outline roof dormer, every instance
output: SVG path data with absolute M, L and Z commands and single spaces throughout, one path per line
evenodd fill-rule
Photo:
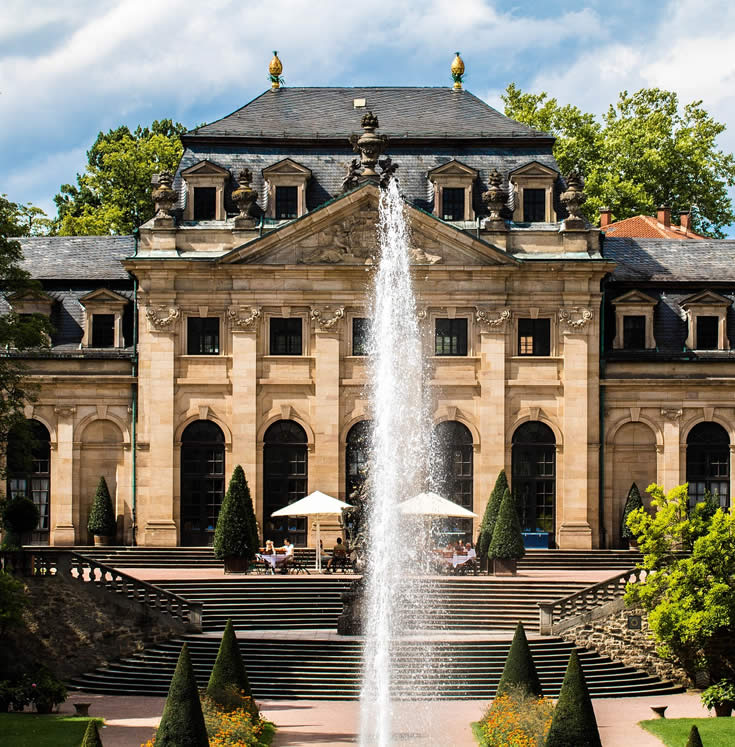
M 654 334 L 654 310 L 659 300 L 638 290 L 632 290 L 614 299 L 611 304 L 615 307 L 616 327 L 616 333 L 613 343 L 613 349 L 634 350 L 655 349 L 656 345 Z
M 204 160 L 180 172 L 186 184 L 186 204 L 183 217 L 185 221 L 192 221 L 209 220 L 224 221 L 226 217 L 224 197 L 225 185 L 230 177 L 230 171 L 208 160 Z
M 267 204 L 266 215 L 271 218 L 278 219 L 293 219 L 303 215 L 307 212 L 306 199 L 306 191 L 307 183 L 311 178 L 312 174 L 311 170 L 289 158 L 261 170 L 267 186 Z
M 517 223 L 540 222 L 557 222 L 553 196 L 554 185 L 559 175 L 555 170 L 536 161 L 533 161 L 510 172 L 509 180 L 513 190 L 513 221 Z
M 31 314 L 36 313 L 50 316 L 55 299 L 39 289 L 28 289 L 7 295 L 6 300 L 14 312 L 18 314 Z
M 731 299 L 712 291 L 706 290 L 688 297 L 681 302 L 681 308 L 685 311 L 688 322 L 688 333 L 685 346 L 693 350 L 726 350 L 730 348 L 726 330 L 727 310 L 732 303 Z
M 473 206 L 473 185 L 478 176 L 478 171 L 454 159 L 435 168 L 428 172 L 428 178 L 434 187 L 434 214 L 444 220 L 475 220 L 475 214 Z
M 100 288 L 84 295 L 79 300 L 85 311 L 82 343 L 82 347 L 105 348 L 117 348 L 124 347 L 123 330 L 123 316 L 125 307 L 129 303 L 129 299 L 106 288 Z

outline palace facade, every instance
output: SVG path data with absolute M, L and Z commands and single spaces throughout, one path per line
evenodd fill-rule
M 583 185 L 575 175 L 561 176 L 552 154 L 553 138 L 510 120 L 461 88 L 282 88 L 275 86 L 233 114 L 183 135 L 184 154 L 175 176 L 162 174 L 152 190 L 158 213 L 133 236 L 23 238 L 25 265 L 42 283 L 44 292 L 4 299 L 15 311 L 48 313 L 56 330 L 49 351 L 22 355 L 39 395 L 26 409 L 39 441 L 30 474 L 9 470 L 8 491 L 27 493 L 41 507 L 42 521 L 34 539 L 56 545 L 89 544 L 86 523 L 98 479 L 106 476 L 120 520 L 117 543 L 164 546 L 208 544 L 233 466 L 243 465 L 264 536 L 278 540 L 287 533 L 300 545 L 314 545 L 314 533 L 304 520 L 275 523 L 270 513 L 316 489 L 345 500 L 363 477 L 371 407 L 366 395 L 366 344 L 380 179 L 398 178 L 411 228 L 414 281 L 430 372 L 433 417 L 442 455 L 440 491 L 481 516 L 498 473 L 505 468 L 518 501 L 523 528 L 563 548 L 619 547 L 623 506 L 631 483 L 675 485 L 688 480 L 693 496 L 710 489 L 729 505 L 735 437 L 735 363 L 729 340 L 735 340 L 735 241 L 609 238 L 582 219 Z

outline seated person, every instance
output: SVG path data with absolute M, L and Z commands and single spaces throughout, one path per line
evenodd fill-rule
M 268 555 L 275 555 L 275 549 L 274 544 L 272 540 L 266 540 L 265 546 L 263 554 Z
M 293 560 L 294 551 L 294 547 L 287 537 L 285 538 L 283 547 L 278 550 L 284 553 L 284 558 L 278 562 L 281 568 L 281 573 L 288 573 L 288 567 Z
M 319 550 L 321 561 L 321 567 L 326 567 L 330 559 L 330 555 L 325 552 L 323 545 L 323 540 L 319 539 Z
M 341 537 L 338 537 L 332 555 L 327 564 L 327 571 L 330 572 L 336 562 L 344 566 L 347 558 L 347 548 L 343 543 Z

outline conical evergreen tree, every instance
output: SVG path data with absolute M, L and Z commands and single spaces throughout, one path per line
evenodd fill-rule
M 97 728 L 97 724 L 96 720 L 89 720 L 81 745 L 81 747 L 103 747 L 103 745 Z
M 621 533 L 623 540 L 630 540 L 635 538 L 633 532 L 627 525 L 627 520 L 630 514 L 635 510 L 643 507 L 642 499 L 638 488 L 635 482 L 633 482 L 627 496 L 622 519 Z
M 508 489 L 508 484 L 504 468 L 500 471 L 485 509 L 478 536 L 476 550 L 479 557 L 486 557 L 488 553 L 504 492 Z
M 686 745 L 686 747 L 704 747 L 698 729 L 696 725 L 692 725 Z
M 238 692 L 242 692 L 247 696 L 252 696 L 250 685 L 232 623 L 228 618 L 222 638 L 218 653 L 209 681 L 206 691 L 207 695 L 222 705 L 226 705 L 228 701 L 228 695 L 233 689 Z
M 238 464 L 234 470 L 218 516 L 214 537 L 214 551 L 217 558 L 236 557 L 252 559 L 257 551 L 258 545 L 258 532 L 249 490 L 242 467 Z
M 514 686 L 524 687 L 528 693 L 538 696 L 542 696 L 542 688 L 532 656 L 522 622 L 518 622 L 512 642 L 497 689 L 497 695 L 503 694 Z
M 155 739 L 156 747 L 210 747 L 193 669 L 187 645 L 185 642 L 182 647 L 175 672 L 173 676 L 161 720 Z
M 114 509 L 105 477 L 101 475 L 97 488 L 92 507 L 89 515 L 87 528 L 90 534 L 101 536 L 115 536 L 117 527 Z
M 488 554 L 489 558 L 508 559 L 517 559 L 524 556 L 525 550 L 520 524 L 514 501 L 509 490 L 505 489 Z
M 551 726 L 544 747 L 602 747 L 593 707 L 576 651 L 572 650 L 558 701 L 554 710 Z

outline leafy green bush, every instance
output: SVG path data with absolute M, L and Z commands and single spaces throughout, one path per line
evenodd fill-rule
M 712 685 L 703 691 L 701 697 L 702 703 L 708 710 L 712 710 L 715 706 L 725 703 L 730 703 L 735 704 L 735 682 L 723 679 Z
M 504 493 L 494 530 L 488 553 L 489 557 L 500 559 L 517 559 L 524 556 L 525 550 L 521 528 L 514 500 L 507 488 Z
M 42 669 L 30 678 L 34 680 L 30 683 L 29 699 L 39 713 L 48 713 L 57 705 L 65 701 L 67 696 L 67 690 L 65 686 L 50 670 Z
M 88 723 L 81 746 L 82 747 L 103 747 L 103 745 L 98 732 L 96 720 L 92 719 Z
M 40 517 L 39 511 L 35 504 L 28 498 L 24 496 L 17 496 L 4 501 L 0 510 L 0 517 L 3 527 L 6 531 L 2 547 L 7 550 L 20 549 L 22 535 L 35 529 Z
M 237 464 L 232 476 L 218 516 L 214 537 L 214 551 L 217 558 L 238 557 L 253 559 L 257 551 L 259 542 L 256 522 L 248 485 L 241 466 Z
M 103 475 L 99 481 L 91 510 L 89 516 L 87 526 L 89 533 L 97 536 L 112 537 L 116 535 L 117 527 L 116 519 L 114 509 L 107 484 Z
M 524 689 L 528 693 L 538 697 L 542 696 L 542 688 L 528 643 L 523 624 L 518 622 L 512 642 L 497 689 L 497 695 L 501 695 L 514 688 Z
M 501 470 L 497 478 L 486 507 L 480 527 L 477 541 L 476 550 L 479 557 L 487 557 L 489 549 L 503 496 L 508 486 L 505 470 Z
M 505 692 L 495 698 L 479 723 L 479 735 L 482 747 L 535 747 L 543 742 L 551 723 L 554 706 L 550 700 L 533 696 L 523 686 L 510 686 Z
M 24 592 L 24 584 L 5 571 L 0 571 L 0 634 L 4 635 L 8 627 L 21 625 L 23 612 L 29 603 Z
M 638 488 L 635 482 L 633 482 L 627 496 L 623 514 L 621 532 L 622 538 L 629 541 L 635 539 L 635 535 L 630 528 L 627 523 L 628 518 L 632 512 L 643 508 L 643 502 Z
M 228 619 L 224 631 L 216 660 L 212 670 L 206 691 L 207 696 L 216 702 L 225 710 L 234 710 L 240 706 L 240 693 L 246 696 L 252 696 L 249 682 L 231 619 Z M 229 696 L 233 691 L 237 697 L 233 698 Z M 258 715 L 256 710 L 254 717 Z

